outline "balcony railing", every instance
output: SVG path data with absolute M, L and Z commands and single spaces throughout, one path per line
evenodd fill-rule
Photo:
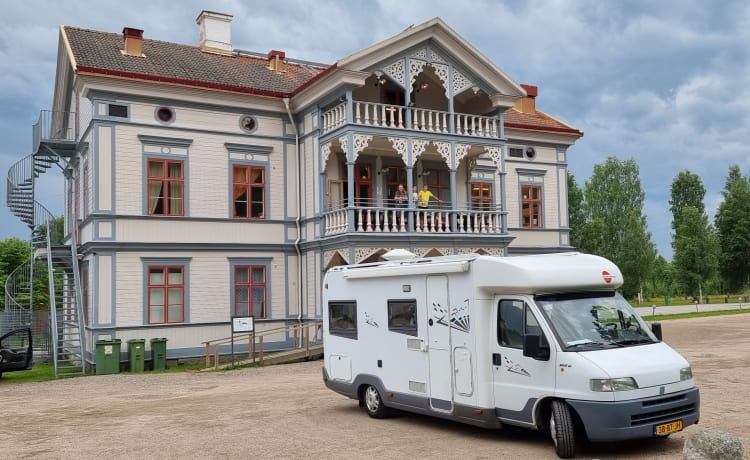
M 503 234 L 502 219 L 504 212 L 497 210 L 458 210 L 374 207 L 354 207 L 337 209 L 325 212 L 325 235 L 329 236 L 347 233 L 417 233 L 440 234 L 452 233 L 465 234 Z
M 499 137 L 499 121 L 497 117 L 491 117 L 468 114 L 452 113 L 444 111 L 360 101 L 353 101 L 352 105 L 353 109 L 352 119 L 354 124 L 366 126 L 391 128 L 396 129 L 408 129 L 433 133 L 446 134 L 456 134 L 487 138 Z M 347 123 L 346 103 L 342 103 L 323 113 L 323 132 L 327 133 Z
M 32 142 L 33 152 L 37 152 L 41 141 L 76 141 L 78 134 L 78 127 L 76 123 L 76 119 L 75 112 L 55 112 L 47 110 L 42 110 L 37 123 L 32 126 Z

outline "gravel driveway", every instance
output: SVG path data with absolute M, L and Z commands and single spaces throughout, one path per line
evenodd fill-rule
M 324 388 L 321 376 L 322 360 L 297 364 L 221 372 L 192 372 L 161 374 L 116 374 L 16 385 L 0 380 L 1 427 L 0 432 L 0 458 L 144 458 L 165 459 L 248 458 L 275 459 L 286 458 L 325 459 L 382 458 L 540 459 L 556 458 L 551 442 L 542 433 L 518 429 L 491 431 L 429 417 L 405 414 L 386 420 L 370 419 L 354 402 Z M 664 321 L 664 339 L 689 359 L 702 396 L 700 427 L 721 429 L 739 436 L 748 452 L 750 445 L 750 315 L 729 316 Z M 685 437 L 699 428 L 693 426 L 668 438 L 627 443 L 587 445 L 578 450 L 578 458 L 619 459 L 680 459 Z

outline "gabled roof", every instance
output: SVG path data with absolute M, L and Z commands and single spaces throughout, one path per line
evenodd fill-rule
M 123 55 L 124 39 L 122 35 L 64 26 L 63 32 L 72 54 L 71 60 L 77 73 L 111 76 L 240 92 L 275 97 L 285 97 L 324 70 L 325 66 L 305 65 L 289 62 L 285 63 L 285 72 L 270 71 L 267 58 L 239 54 L 223 55 L 204 52 L 199 47 L 147 39 L 143 40 L 143 57 Z
M 523 113 L 513 107 L 504 112 L 504 126 L 507 128 L 524 130 L 545 131 L 567 134 L 578 136 L 583 136 L 583 132 L 550 116 L 543 112 L 537 110 L 533 113 Z

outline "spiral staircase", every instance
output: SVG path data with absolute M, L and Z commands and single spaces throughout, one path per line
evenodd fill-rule
M 22 327 L 30 327 L 35 324 L 35 317 L 40 310 L 49 307 L 49 331 L 34 331 L 36 338 L 49 334 L 49 351 L 57 377 L 85 374 L 86 370 L 86 350 L 82 291 L 75 238 L 68 237 L 69 244 L 64 244 L 64 229 L 58 228 L 57 221 L 51 212 L 35 199 L 35 181 L 53 166 L 59 166 L 68 177 L 73 171 L 68 166 L 68 161 L 75 153 L 78 136 L 74 113 L 42 111 L 38 122 L 33 127 L 33 153 L 14 164 L 8 171 L 6 202 L 11 212 L 30 228 L 31 259 L 9 274 L 5 284 L 5 310 L 0 318 L 0 333 Z

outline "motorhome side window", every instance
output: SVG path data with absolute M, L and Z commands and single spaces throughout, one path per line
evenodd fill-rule
M 415 336 L 417 336 L 417 319 L 416 300 L 413 299 L 409 300 L 388 300 L 388 327 L 390 331 Z
M 497 337 L 498 343 L 502 346 L 522 349 L 525 334 L 541 335 L 541 329 L 534 315 L 522 300 L 501 300 L 498 309 L 498 323 Z
M 328 303 L 329 313 L 330 334 L 357 340 L 357 305 L 355 301 L 336 301 Z

